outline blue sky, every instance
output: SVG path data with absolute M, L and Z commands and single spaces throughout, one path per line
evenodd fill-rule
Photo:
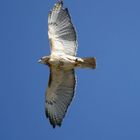
M 77 78 L 78 80 L 76 94 L 64 120 L 61 128 L 57 128 L 53 130 L 45 116 L 44 109 L 44 102 L 45 92 L 49 74 L 49 68 L 37 63 L 37 61 L 41 56 L 49 54 L 50 49 L 49 47 L 47 35 L 47 18 L 49 10 L 54 6 L 55 0 L 0 0 L 0 62 L 1 66 L 0 71 L 0 112 L 0 139 L 5 140 L 13 140 L 17 139 L 24 140 L 28 140 L 32 139 L 37 140 L 57 139 L 66 140 L 78 139 L 83 140 L 87 139 L 104 140 L 140 140 L 140 134 L 140 62 L 140 7 L 139 9 L 140 1 L 138 0 L 91 0 L 83 1 L 79 0 L 75 1 L 69 0 L 64 1 L 66 7 L 68 7 L 78 34 L 78 44 L 79 42 L 78 56 L 96 56 L 97 60 L 97 69 L 95 70 L 84 69 L 76 70 Z

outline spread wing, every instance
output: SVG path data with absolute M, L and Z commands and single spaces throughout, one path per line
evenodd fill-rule
M 71 18 L 69 14 L 68 9 L 63 7 L 63 3 L 62 1 L 58 1 L 54 6 L 53 8 L 50 12 L 48 18 L 48 34 L 51 47 L 51 55 L 52 53 L 59 54 L 66 54 L 74 56 L 76 55 L 77 42 L 76 37 L 76 33 L 73 25 L 71 21 Z
M 47 92 L 46 93 L 46 114 L 47 118 L 49 118 L 50 122 L 54 128 L 56 125 L 61 126 L 61 123 L 66 113 L 67 109 L 69 105 L 72 100 L 74 93 L 75 89 L 75 85 L 76 81 L 75 78 L 74 69 L 64 70 L 63 69 L 59 70 L 55 68 L 51 67 L 50 70 L 50 75 Z

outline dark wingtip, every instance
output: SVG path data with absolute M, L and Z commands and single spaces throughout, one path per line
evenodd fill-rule
M 55 3 L 63 5 L 63 0 L 59 0 Z
M 63 3 L 63 0 L 58 0 L 59 3 Z
M 63 0 L 58 0 L 54 5 L 53 9 L 52 10 L 52 11 L 59 10 L 63 7 Z
M 50 116 L 49 118 L 50 124 L 51 124 L 54 129 L 56 126 L 55 122 L 54 121 Z
M 53 128 L 53 129 L 57 126 L 61 127 L 62 123 L 63 122 L 59 122 L 59 123 L 54 121 L 48 114 L 49 113 L 46 113 L 46 117 L 49 118 L 49 121 Z
M 54 130 L 56 126 L 53 124 L 51 124 L 53 128 Z
M 57 126 L 61 127 L 62 123 L 59 123 L 55 124 L 54 122 L 50 121 L 50 123 L 52 126 L 54 130 L 56 127 Z
M 45 110 L 45 114 L 47 118 L 48 118 L 51 125 L 52 125 L 53 129 L 57 126 L 56 125 L 60 127 L 61 127 L 62 122 L 61 124 L 61 122 L 57 123 L 50 117 L 47 111 L 48 110 Z
M 61 127 L 62 123 L 60 122 L 55 122 L 53 119 L 49 118 L 50 124 L 52 125 L 53 129 L 57 126 Z

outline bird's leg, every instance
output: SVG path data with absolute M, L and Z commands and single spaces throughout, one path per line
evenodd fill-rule
M 81 58 L 77 57 L 75 58 L 75 62 L 83 62 L 85 61 Z
M 75 60 L 75 67 L 81 66 L 80 65 L 83 61 L 84 63 L 83 59 L 82 59 L 78 57 L 76 57 Z

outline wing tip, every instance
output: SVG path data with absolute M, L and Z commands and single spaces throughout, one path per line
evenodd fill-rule
M 54 129 L 56 126 L 61 127 L 62 123 L 62 120 L 61 122 L 57 122 L 57 121 L 51 118 L 49 118 L 50 123 Z
M 50 120 L 49 121 L 53 128 L 55 128 L 57 126 L 61 127 L 62 123 L 62 120 L 60 120 L 58 121 L 51 116 L 49 114 L 47 110 L 45 110 L 46 117 Z
M 57 127 L 55 126 L 61 127 L 62 123 L 60 122 L 61 123 L 56 123 L 52 121 L 50 121 L 51 126 L 52 124 L 53 129 Z
M 62 123 L 67 111 L 70 104 L 73 98 L 75 91 L 75 83 L 76 85 L 75 72 L 73 68 L 71 71 L 70 69 L 70 73 L 68 70 L 68 74 L 71 74 L 72 78 L 73 84 L 71 88 L 72 88 L 72 92 L 68 102 L 66 104 L 65 103 L 63 100 L 61 104 L 61 102 L 58 103 L 60 103 L 58 107 L 57 104 L 57 100 L 51 100 L 49 97 L 48 100 L 45 100 L 45 112 L 46 118 L 48 118 L 50 123 L 54 129 L 56 126 L 61 127 Z M 63 108 L 64 103 L 66 106 L 66 107 Z
M 58 0 L 55 4 L 53 8 L 53 10 L 58 10 L 62 8 L 63 6 L 63 0 Z
M 59 0 L 55 3 L 58 3 L 63 4 L 63 0 Z

